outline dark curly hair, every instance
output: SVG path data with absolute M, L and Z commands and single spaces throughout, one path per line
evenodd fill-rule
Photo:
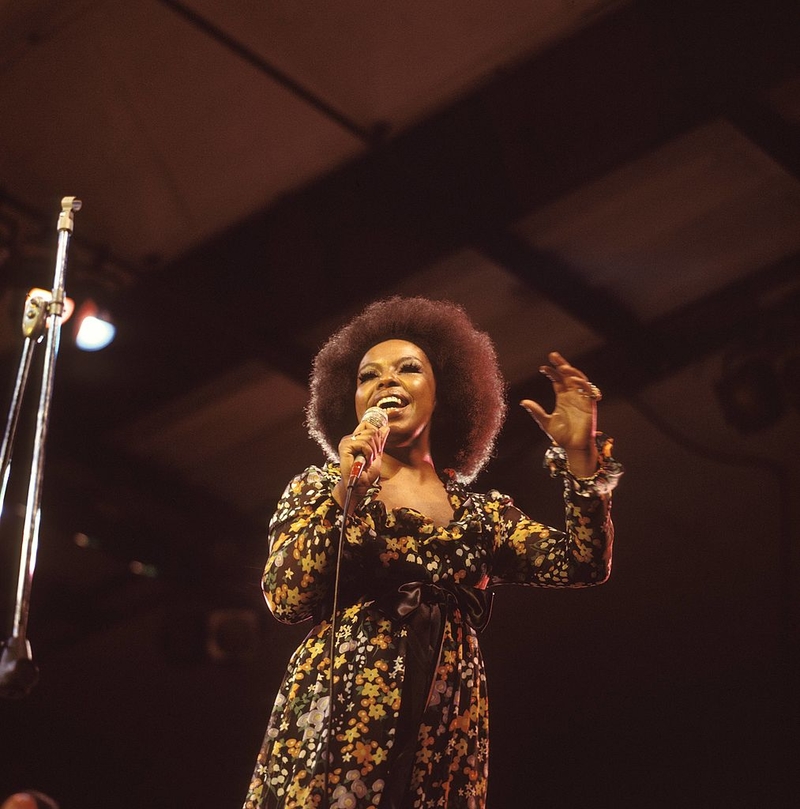
M 337 447 L 341 437 L 353 428 L 357 370 L 362 357 L 374 345 L 390 339 L 402 339 L 414 343 L 425 352 L 433 368 L 437 386 L 437 404 L 431 428 L 432 455 L 439 465 L 454 469 L 460 480 L 470 482 L 488 461 L 506 412 L 505 384 L 501 376 L 493 343 L 487 334 L 476 329 L 463 309 L 450 301 L 435 301 L 420 297 L 404 298 L 396 296 L 372 303 L 363 312 L 333 335 L 320 350 L 314 361 L 310 379 L 310 400 L 306 410 L 306 421 L 310 435 L 333 461 L 338 460 Z

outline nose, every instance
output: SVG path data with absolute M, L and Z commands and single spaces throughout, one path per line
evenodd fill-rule
M 397 377 L 395 372 L 393 369 L 387 368 L 381 372 L 378 381 L 378 387 L 381 388 L 396 386 L 397 382 Z

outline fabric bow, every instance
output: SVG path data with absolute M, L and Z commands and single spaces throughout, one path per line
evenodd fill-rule
M 484 630 L 489 621 L 494 594 L 486 590 L 456 584 L 452 582 L 433 583 L 419 581 L 402 584 L 395 589 L 384 593 L 375 599 L 375 606 L 386 615 L 404 621 L 417 610 L 421 604 L 438 604 L 442 606 L 450 604 L 458 608 L 464 621 L 478 631 Z

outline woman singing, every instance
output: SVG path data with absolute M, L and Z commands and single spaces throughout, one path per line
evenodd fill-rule
M 492 585 L 511 583 L 548 587 L 583 587 L 603 583 L 609 575 L 611 555 L 610 493 L 622 469 L 610 458 L 610 440 L 596 434 L 597 387 L 556 352 L 541 370 L 553 384 L 556 404 L 551 414 L 529 399 L 521 403 L 554 443 L 546 455 L 551 475 L 562 478 L 566 508 L 566 532 L 547 527 L 522 514 L 509 497 L 498 492 L 476 493 L 467 487 L 487 461 L 505 414 L 504 389 L 491 339 L 475 329 L 460 306 L 419 298 L 393 298 L 373 304 L 325 343 L 314 361 L 307 418 L 310 432 L 331 460 L 325 467 L 309 467 L 288 484 L 270 524 L 270 547 L 262 587 L 275 618 L 289 624 L 313 618 L 314 627 L 292 657 L 273 708 L 244 809 L 331 807 L 342 809 L 484 808 L 488 768 L 488 712 L 485 673 L 476 635 L 488 622 Z M 353 483 L 348 513 L 344 514 L 348 484 L 356 459 L 365 466 Z M 345 522 L 336 587 L 338 538 Z M 369 408 L 379 408 L 389 419 L 370 418 Z M 331 628 L 333 624 L 333 693 L 331 698 Z

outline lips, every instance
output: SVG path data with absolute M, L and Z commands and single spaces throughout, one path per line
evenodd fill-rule
M 385 410 L 394 410 L 403 408 L 408 405 L 408 401 L 405 397 L 395 394 L 388 394 L 378 398 L 374 405 Z

